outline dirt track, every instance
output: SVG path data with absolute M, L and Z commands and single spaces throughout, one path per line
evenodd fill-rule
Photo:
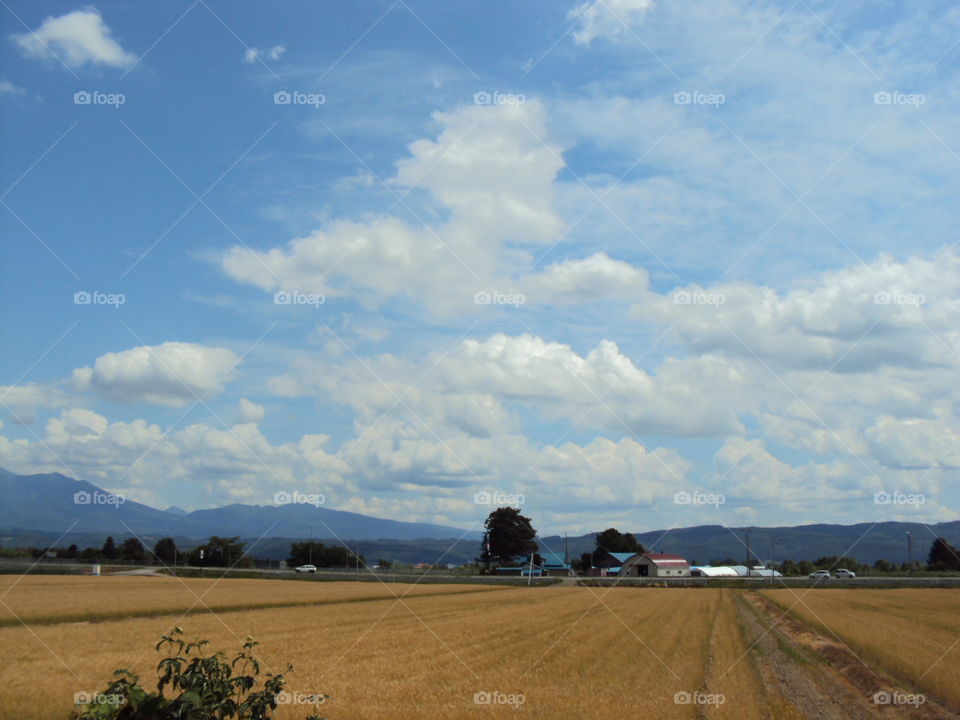
M 770 693 L 779 693 L 779 697 L 769 697 L 771 708 L 780 704 L 781 710 L 770 717 L 813 718 L 817 720 L 868 720 L 894 718 L 914 718 L 918 720 L 948 720 L 956 718 L 957 714 L 928 698 L 923 705 L 883 705 L 873 701 L 875 693 L 903 688 L 903 684 L 863 664 L 850 649 L 837 639 L 818 634 L 754 592 L 743 594 L 737 609 L 758 669 Z

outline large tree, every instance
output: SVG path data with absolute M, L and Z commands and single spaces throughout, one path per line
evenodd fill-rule
M 193 549 L 189 555 L 189 561 L 191 565 L 200 566 L 241 567 L 251 567 L 254 559 L 244 554 L 244 543 L 239 542 L 239 536 L 224 538 L 212 535 L 207 543 Z
M 960 570 L 960 553 L 957 549 L 953 548 L 947 540 L 939 536 L 932 544 L 928 558 L 928 562 L 930 569 L 935 571 L 954 570 Z
M 514 558 L 536 552 L 538 545 L 535 540 L 536 532 L 531 523 L 530 518 L 523 516 L 518 508 L 502 507 L 491 512 L 485 522 L 485 538 L 481 548 L 480 560 L 487 563 L 494 562 L 512 562 Z
M 164 537 L 157 541 L 153 549 L 153 554 L 159 562 L 169 565 L 175 564 L 178 554 L 176 543 L 172 537 Z
M 123 560 L 137 564 L 142 564 L 146 562 L 146 551 L 140 540 L 135 537 L 125 539 L 120 548 L 120 555 Z
M 108 536 L 105 541 L 101 549 L 101 554 L 105 559 L 112 560 L 116 559 L 119 554 L 114 540 L 112 536 Z
M 598 534 L 596 538 L 596 549 L 598 552 L 619 553 L 641 553 L 645 552 L 643 547 L 632 533 L 624 532 L 622 533 L 614 528 L 610 528 Z

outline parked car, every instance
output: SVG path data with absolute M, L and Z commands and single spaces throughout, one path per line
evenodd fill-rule
M 317 567 L 311 564 L 306 564 L 298 567 L 293 570 L 297 573 L 317 573 Z
M 831 578 L 831 573 L 827 570 L 817 570 L 809 575 L 809 579 L 819 580 L 822 579 L 827 579 Z
M 834 576 L 838 578 L 856 578 L 856 574 L 849 570 L 840 568 L 842 569 L 837 569 Z

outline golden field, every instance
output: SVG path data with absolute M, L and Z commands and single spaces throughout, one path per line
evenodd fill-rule
M 341 601 L 318 606 L 225 611 L 194 615 L 181 620 L 177 614 L 110 621 L 0 627 L 0 642 L 6 651 L 0 717 L 21 720 L 67 717 L 76 691 L 101 691 L 115 668 L 126 667 L 139 673 L 145 685 L 155 674 L 157 637 L 178 623 L 188 636 L 211 639 L 212 647 L 233 652 L 249 634 L 261 641 L 258 653 L 268 671 L 281 672 L 289 661 L 295 668 L 286 687 L 294 693 L 331 695 L 321 711 L 329 719 L 386 718 L 514 717 L 514 706 L 476 704 L 476 693 L 502 693 L 502 698 L 523 695 L 522 713 L 535 718 L 611 718 L 637 703 L 641 687 L 645 712 L 651 717 L 696 718 L 696 707 L 674 704 L 674 692 L 704 690 L 725 695 L 726 701 L 711 717 L 763 718 L 752 663 L 735 661 L 746 651 L 736 624 L 732 590 L 679 592 L 657 589 L 633 590 L 566 587 L 497 589 L 474 592 L 475 586 L 388 586 L 385 599 L 350 603 L 350 597 L 377 589 L 371 584 L 224 580 L 209 595 L 222 598 L 258 593 L 274 598 L 310 593 Z M 183 595 L 168 578 L 55 578 L 23 579 L 8 598 L 18 591 L 22 609 L 32 593 L 47 613 L 58 601 L 65 612 L 91 608 L 98 591 L 88 581 L 106 580 L 115 606 L 129 612 L 134 596 L 156 609 L 171 592 L 170 606 L 182 607 Z M 283 706 L 279 718 L 306 717 L 308 707 Z M 417 593 L 448 592 L 393 599 L 388 590 L 400 593 L 413 589 Z
M 935 589 L 891 589 L 866 592 L 859 590 L 767 590 L 762 593 L 780 607 L 818 629 L 827 637 L 839 638 L 865 664 L 884 670 L 926 692 L 944 699 L 954 706 L 960 705 L 960 593 Z
M 564 586 L 533 588 L 224 579 L 220 581 L 146 577 L 28 577 L 4 577 L 0 597 L 27 623 L 0 627 L 4 659 L 0 692 L 0 720 L 47 720 L 69 716 L 75 691 L 101 692 L 116 668 L 133 669 L 148 689 L 155 688 L 156 640 L 175 625 L 183 626 L 187 639 L 204 638 L 231 657 L 249 634 L 262 643 L 256 650 L 266 672 L 284 672 L 289 661 L 296 668 L 287 677 L 287 690 L 298 695 L 328 694 L 318 712 L 330 720 L 364 718 L 372 720 L 517 717 L 580 720 L 594 718 L 803 718 L 777 682 L 764 681 L 763 671 L 773 663 L 775 649 L 757 649 L 763 625 L 744 626 L 747 591 L 732 589 L 603 588 Z M 957 628 L 956 593 L 945 590 L 865 591 L 845 599 L 846 591 L 818 590 L 807 594 L 803 602 L 847 628 L 857 628 L 849 609 L 859 601 L 875 625 L 890 618 L 894 636 L 910 636 L 914 627 L 900 618 L 920 608 L 941 631 L 940 643 Z M 906 664 L 916 672 L 939 647 L 923 628 L 922 650 Z M 722 704 L 677 704 L 674 694 L 698 692 L 723 699 Z M 314 707 L 288 704 L 276 713 L 282 719 L 304 718 Z M 214 611 L 183 615 L 199 594 Z M 94 611 L 102 615 L 96 623 L 73 619 Z M 497 698 L 502 704 L 477 703 L 478 693 Z M 768 594 L 781 603 L 781 591 Z M 944 669 L 956 666 L 946 658 Z
M 112 619 L 126 614 L 137 616 L 172 613 L 218 611 L 241 607 L 252 609 L 259 607 L 390 598 L 397 594 L 439 594 L 453 592 L 491 591 L 498 588 L 478 585 L 460 586 L 437 584 L 402 584 L 370 582 L 343 582 L 198 578 L 175 578 L 163 576 L 29 576 L 21 580 L 21 576 L 0 575 L 0 626 L 20 624 L 21 620 L 34 623 Z

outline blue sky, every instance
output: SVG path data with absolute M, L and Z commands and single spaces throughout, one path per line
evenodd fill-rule
M 520 495 L 542 532 L 580 532 L 615 525 L 634 530 L 707 523 L 748 524 L 957 519 L 960 472 L 960 258 L 958 252 L 960 10 L 949 3 L 752 3 L 609 0 L 579 3 L 216 3 L 10 3 L 3 9 L 0 311 L 0 466 L 19 472 L 61 471 L 157 506 L 205 507 L 233 502 L 268 504 L 279 490 L 323 494 L 328 506 L 388 517 L 476 526 L 490 508 L 473 502 L 478 491 Z

